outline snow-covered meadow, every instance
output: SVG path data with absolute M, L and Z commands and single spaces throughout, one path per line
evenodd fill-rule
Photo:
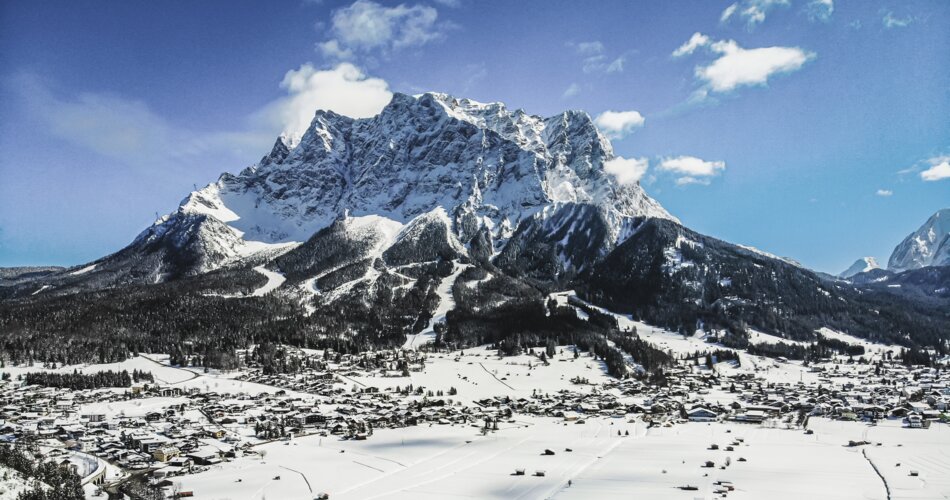
M 615 418 L 594 418 L 580 424 L 528 417 L 500 425 L 498 431 L 483 436 L 476 426 L 439 426 L 381 430 L 364 442 L 312 436 L 258 446 L 265 456 L 250 456 L 217 466 L 208 472 L 176 478 L 183 490 L 194 491 L 197 498 L 243 500 L 271 498 L 306 499 L 323 492 L 336 499 L 407 498 L 619 498 L 714 498 L 722 480 L 734 486 L 729 498 L 799 499 L 804 498 L 854 499 L 888 499 L 884 483 L 870 464 L 873 460 L 889 483 L 892 498 L 946 498 L 950 490 L 950 429 L 942 426 L 912 431 L 887 423 L 872 427 L 867 424 L 813 419 L 814 434 L 745 424 L 695 423 L 649 428 L 644 422 Z M 847 447 L 848 440 L 866 436 L 873 444 L 861 447 Z M 542 455 L 546 448 L 556 452 L 553 456 Z M 919 471 L 919 477 L 908 476 L 911 469 Z M 719 444 L 720 450 L 709 450 L 711 444 Z M 724 451 L 729 444 L 735 444 L 734 451 Z M 688 485 L 697 490 L 679 489 Z M 715 467 L 703 466 L 711 460 Z

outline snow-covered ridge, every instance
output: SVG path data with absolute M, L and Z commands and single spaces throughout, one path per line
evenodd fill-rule
M 319 110 L 298 144 L 281 137 L 267 156 L 237 175 L 223 174 L 218 181 L 187 195 L 175 213 L 162 218 L 138 238 L 171 237 L 181 241 L 200 241 L 202 272 L 266 251 L 279 252 L 288 250 L 345 215 L 382 217 L 407 228 L 416 217 L 443 213 L 454 235 L 451 242 L 467 243 L 482 227 L 489 230 L 496 249 L 509 238 L 522 220 L 544 212 L 545 207 L 567 204 L 593 205 L 606 217 L 613 239 L 629 234 L 627 221 L 638 216 L 675 219 L 637 185 L 621 186 L 603 168 L 604 162 L 614 157 L 610 142 L 599 132 L 588 114 L 572 110 L 545 119 L 498 103 L 487 104 L 436 93 L 412 96 L 397 93 L 377 117 L 354 119 Z

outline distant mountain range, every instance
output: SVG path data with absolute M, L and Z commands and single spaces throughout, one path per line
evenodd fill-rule
M 950 298 L 950 209 L 943 209 L 936 212 L 917 230 L 905 238 L 893 251 L 886 270 L 879 267 L 873 257 L 866 257 L 858 260 L 847 270 L 837 276 L 863 288 L 873 287 L 884 290 L 890 293 L 914 296 L 920 298 Z
M 816 273 L 786 259 L 705 236 L 684 227 L 636 183 L 622 184 L 604 168 L 616 156 L 587 113 L 570 111 L 545 118 L 493 104 L 429 93 L 416 96 L 397 94 L 378 116 L 357 120 L 320 110 L 300 141 L 281 137 L 259 163 L 187 195 L 176 211 L 157 220 L 124 249 L 83 266 L 31 274 L 28 279 L 4 280 L 0 292 L 0 347 L 20 352 L 25 342 L 49 342 L 53 353 L 38 357 L 117 359 L 128 351 L 190 349 L 211 355 L 255 342 L 276 341 L 354 349 L 427 340 L 458 346 L 515 339 L 530 343 L 554 335 L 567 340 L 592 328 L 589 321 L 566 320 L 551 309 L 550 294 L 573 289 L 584 301 L 686 333 L 701 329 L 719 331 L 741 346 L 748 328 L 788 338 L 814 340 L 816 328 L 830 327 L 861 336 L 915 346 L 943 345 L 950 323 L 945 303 L 854 284 Z M 890 265 L 903 268 L 944 262 L 946 239 L 934 240 L 925 233 Z M 849 269 L 849 277 L 870 272 L 870 261 Z

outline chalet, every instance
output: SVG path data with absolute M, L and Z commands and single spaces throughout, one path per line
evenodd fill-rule
M 182 389 L 175 387 L 164 387 L 158 390 L 159 394 L 163 397 L 176 397 L 182 395 Z
M 712 422 L 716 420 L 718 416 L 718 414 L 714 412 L 703 407 L 696 407 L 686 412 L 688 420 L 695 422 Z
M 764 412 L 759 410 L 748 410 L 741 414 L 738 414 L 732 419 L 739 422 L 754 423 L 760 423 L 766 420 L 768 415 Z

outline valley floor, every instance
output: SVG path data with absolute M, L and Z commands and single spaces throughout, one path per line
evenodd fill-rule
M 229 372 L 168 366 L 168 355 L 140 355 L 123 362 L 103 365 L 7 367 L 2 370 L 12 376 L 3 391 L 13 401 L 32 393 L 56 404 L 47 417 L 20 412 L 11 419 L 23 432 L 55 435 L 62 428 L 86 428 L 96 437 L 85 444 L 100 457 L 98 464 L 130 462 L 121 450 L 125 433 L 194 449 L 181 455 L 196 456 L 209 449 L 234 451 L 217 462 L 194 468 L 176 466 L 145 456 L 146 467 L 164 475 L 166 491 L 191 491 L 197 500 L 310 500 L 325 492 L 333 499 L 417 499 L 474 498 L 501 499 L 697 499 L 950 499 L 950 426 L 935 419 L 928 428 L 912 429 L 900 417 L 861 421 L 846 410 L 811 415 L 804 428 L 796 423 L 797 412 L 786 410 L 757 424 L 733 421 L 770 402 L 824 395 L 830 401 L 899 390 L 874 373 L 874 365 L 840 358 L 815 365 L 738 353 L 740 362 L 717 362 L 713 368 L 679 359 L 670 387 L 660 388 L 643 381 L 611 379 L 602 360 L 562 345 L 542 360 L 539 352 L 503 357 L 487 346 L 453 352 L 391 352 L 409 362 L 409 369 L 360 367 L 358 355 L 328 362 L 315 382 L 311 373 L 264 375 L 255 367 Z M 19 377 L 30 371 L 93 372 L 105 370 L 149 371 L 154 377 L 154 387 L 147 394 L 129 395 L 131 389 L 113 388 L 75 392 L 19 384 Z M 623 324 L 654 345 L 681 357 L 710 347 L 701 335 L 684 336 L 629 321 Z M 330 417 L 329 423 L 301 426 L 303 435 L 270 441 L 257 433 L 254 422 L 274 417 L 311 414 Z M 367 433 L 341 435 L 332 430 L 333 423 L 371 420 L 382 412 L 410 412 L 420 417 L 417 425 L 381 425 Z M 679 401 L 684 410 L 701 406 L 719 411 L 713 422 L 688 422 L 678 410 L 654 411 L 664 401 Z M 928 378 L 933 390 L 946 390 L 944 376 L 922 370 L 913 376 Z M 121 483 L 134 468 L 115 468 L 105 482 Z M 0 471 L 0 490 L 13 491 L 23 486 Z M 879 360 L 890 347 L 867 344 L 867 357 Z M 299 349 L 294 353 L 313 361 L 326 359 L 322 351 Z M 497 415 L 497 430 L 484 430 L 484 418 Z M 446 398 L 444 406 L 414 407 L 428 400 Z M 907 368 L 886 365 L 901 377 L 911 377 Z M 910 403 L 898 394 L 891 406 L 898 408 Z M 106 498 L 90 483 L 89 498 Z M 508 406 L 516 409 L 510 419 L 502 415 Z M 772 341 L 760 333 L 758 342 Z
M 333 499 L 484 498 L 526 499 L 543 498 L 587 499 L 592 498 L 713 498 L 719 481 L 731 482 L 735 489 L 728 498 L 807 499 L 887 499 L 888 491 L 872 464 L 876 465 L 889 485 L 891 498 L 946 498 L 950 493 L 950 429 L 946 425 L 911 431 L 890 420 L 876 426 L 861 423 L 812 419 L 814 434 L 745 424 L 695 423 L 649 428 L 644 422 L 613 418 L 597 418 L 580 425 L 546 418 L 520 418 L 483 437 L 477 427 L 453 426 L 413 427 L 379 431 L 368 441 L 349 441 L 313 436 L 262 445 L 266 456 L 235 460 L 198 475 L 177 477 L 183 490 L 194 491 L 196 498 L 247 500 L 270 498 L 305 499 L 325 491 Z M 848 440 L 864 438 L 874 443 L 863 447 L 847 447 Z M 722 449 L 739 438 L 744 439 L 730 452 Z M 556 455 L 543 456 L 544 449 L 551 449 Z M 919 471 L 919 477 L 909 477 L 909 470 Z M 689 484 L 698 490 L 680 490 Z M 707 449 L 715 442 L 721 450 Z M 715 467 L 703 467 L 708 459 Z M 526 475 L 514 475 L 521 468 Z

